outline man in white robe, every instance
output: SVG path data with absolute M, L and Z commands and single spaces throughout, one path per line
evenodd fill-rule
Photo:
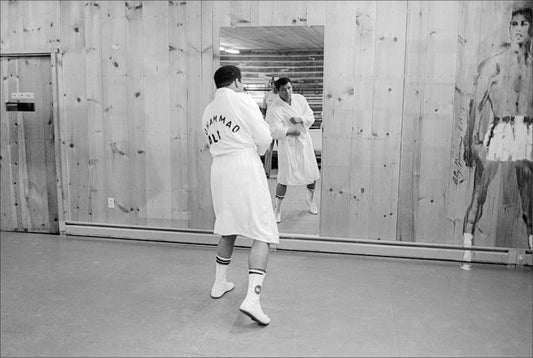
M 235 66 L 224 66 L 215 71 L 214 78 L 217 89 L 213 100 L 205 108 L 202 118 L 202 130 L 213 159 L 211 167 L 211 189 L 215 218 L 214 233 L 221 235 L 217 248 L 215 280 L 211 292 L 211 298 L 219 298 L 234 288 L 234 284 L 227 281 L 226 274 L 231 258 L 236 237 L 240 235 L 254 240 L 249 255 L 249 277 L 247 294 L 239 309 L 248 316 L 262 325 L 269 325 L 270 319 L 262 310 L 259 298 L 266 272 L 270 243 L 279 244 L 279 235 L 273 212 L 268 185 L 260 158 L 272 141 L 268 125 L 263 118 L 258 106 L 251 97 L 243 92 L 240 69 Z
M 261 112 L 262 112 L 264 116 L 266 116 L 266 112 L 268 108 L 277 97 L 278 99 L 278 91 L 275 86 L 276 77 L 272 77 L 271 81 L 270 82 L 271 90 L 268 92 L 264 94 L 262 102 L 260 106 Z
M 312 214 L 318 214 L 318 210 L 314 200 L 316 182 L 319 178 L 319 171 L 309 130 L 314 121 L 314 115 L 306 99 L 302 95 L 293 93 L 291 80 L 285 76 L 278 79 L 275 83 L 279 95 L 268 109 L 266 118 L 273 138 L 278 140 L 278 169 L 277 184 L 274 207 L 276 222 L 281 222 L 281 204 L 286 192 L 288 185 L 306 185 L 308 190 L 306 197 L 306 201 Z

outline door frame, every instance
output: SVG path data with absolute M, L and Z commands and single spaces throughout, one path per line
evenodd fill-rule
M 61 62 L 61 55 L 58 47 L 45 50 L 34 49 L 0 52 L 0 58 L 17 57 L 49 57 L 51 62 L 52 99 L 52 108 L 54 131 L 54 150 L 56 169 L 56 187 L 58 211 L 59 234 L 64 233 L 64 225 L 66 213 L 64 185 L 68 182 L 66 176 L 65 160 L 66 156 L 61 144 L 65 132 L 63 127 L 59 108 L 63 107 L 60 102 L 59 90 L 62 86 L 61 76 L 59 76 L 58 66 Z

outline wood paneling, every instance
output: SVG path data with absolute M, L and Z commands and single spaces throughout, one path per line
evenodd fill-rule
M 452 243 L 460 243 L 462 216 L 472 180 L 470 172 L 462 166 L 461 141 L 465 125 L 464 116 L 478 62 L 491 53 L 491 46 L 508 40 L 505 33 L 510 7 L 523 2 L 481 2 L 283 1 L 87 1 L 50 1 L 46 2 L 12 1 L 2 3 L 2 52 L 58 47 L 58 77 L 62 178 L 65 219 L 104 223 L 119 223 L 211 229 L 214 221 L 209 186 L 210 155 L 204 148 L 199 125 L 201 113 L 214 94 L 213 74 L 221 60 L 219 49 L 220 27 L 287 26 L 324 26 L 324 34 L 322 186 L 320 234 L 325 236 Z M 485 221 L 486 243 L 495 245 L 497 227 L 512 225 L 516 233 L 523 229 L 513 213 L 497 225 L 493 223 L 502 214 L 491 210 Z M 11 222 L 27 219 L 21 208 L 7 207 L 2 201 L 2 217 Z M 2 154 L 13 167 L 20 152 L 4 146 Z M 505 201 L 497 189 L 490 205 L 517 200 L 515 194 L 507 194 Z M 2 138 L 21 129 L 2 125 Z M 12 184 L 2 192 L 14 196 L 18 188 Z M 107 197 L 117 200 L 114 210 L 107 207 Z M 3 174 L 2 185 L 15 179 Z M 306 79 L 315 77 L 312 70 L 304 71 Z M 493 184 L 499 188 L 504 177 Z
M 108 222 L 106 183 L 106 144 L 105 137 L 106 133 L 105 120 L 104 87 L 102 82 L 104 62 L 102 59 L 104 52 L 102 45 L 103 32 L 102 21 L 107 15 L 106 9 L 98 3 L 91 3 L 84 8 L 85 33 L 85 41 L 87 45 L 86 58 L 86 79 L 88 146 L 88 181 L 89 191 L 88 214 L 93 222 Z
M 404 83 L 404 97 L 400 160 L 400 169 L 399 186 L 403 189 L 399 191 L 398 221 L 396 238 L 400 241 L 415 241 L 415 218 L 419 192 L 420 174 L 420 124 L 422 120 L 422 109 L 424 101 L 424 93 L 422 89 L 426 71 L 425 61 L 426 45 L 427 10 L 428 2 L 409 2 L 406 31 L 406 55 Z
M 106 172 L 106 187 L 108 197 L 113 197 L 115 202 L 115 209 L 108 209 L 108 221 L 123 224 L 130 223 L 129 217 L 131 205 L 129 168 L 130 164 L 130 144 L 128 134 L 130 126 L 128 122 L 127 111 L 129 100 L 127 96 L 127 81 L 130 58 L 126 57 L 128 45 L 126 41 L 127 26 L 126 19 L 126 11 L 129 9 L 120 2 L 106 2 L 101 4 L 104 16 L 101 20 L 102 34 L 106 34 L 102 38 L 102 67 L 103 97 L 104 144 Z
M 354 115 L 354 70 L 356 34 L 355 30 L 356 22 L 356 2 L 345 3 L 340 1 L 328 3 L 326 13 L 325 36 L 324 94 L 323 131 L 321 170 L 322 181 L 321 200 L 320 230 L 323 235 L 332 236 L 349 237 L 350 220 L 354 219 L 350 215 L 350 202 L 353 196 L 351 189 L 351 142 L 353 122 L 356 119 Z M 331 59 L 333 54 L 342 52 L 343 56 L 338 56 L 333 60 L 328 60 L 328 55 Z M 348 36 L 338 36 L 342 33 Z
M 62 73 L 63 93 L 59 93 L 62 98 L 62 110 L 65 115 L 59 119 L 64 120 L 66 129 L 65 135 L 62 139 L 62 143 L 65 147 L 66 151 L 67 172 L 68 182 L 67 190 L 68 194 L 68 218 L 72 220 L 85 221 L 91 221 L 89 213 L 89 184 L 87 180 L 89 173 L 88 156 L 89 152 L 88 148 L 89 138 L 88 134 L 86 74 L 87 64 L 85 55 L 86 35 L 84 8 L 75 2 L 61 2 L 61 31 Z
M 445 189 L 449 178 L 451 153 L 451 144 L 454 110 L 456 53 L 449 50 L 457 46 L 458 26 L 458 3 L 435 2 L 434 4 L 426 3 L 408 3 L 411 8 L 408 26 L 407 64 L 404 103 L 404 123 L 400 188 L 406 188 L 400 191 L 400 209 L 398 236 L 402 241 L 446 242 L 446 237 L 453 238 L 446 231 L 448 227 L 446 221 L 433 219 L 446 217 L 446 204 Z
M 144 45 L 144 69 L 145 81 L 144 85 L 145 127 L 146 192 L 147 196 L 147 214 L 148 224 L 159 226 L 165 223 L 169 223 L 171 219 L 171 183 L 170 140 L 169 136 L 171 119 L 169 115 L 170 104 L 169 91 L 169 43 L 168 20 L 168 3 L 158 2 L 143 2 L 143 32 L 142 37 Z
M 2 135 L 0 164 L 2 185 L 1 190 L 1 229 L 36 232 L 58 232 L 58 212 L 54 139 L 54 123 L 52 111 L 51 57 L 2 57 L 2 94 L 1 127 Z M 5 102 L 18 100 L 12 97 L 17 92 L 30 93 L 32 97 L 21 101 L 34 103 L 34 111 L 6 111 Z
M 15 205 L 16 181 L 13 177 L 17 174 L 11 170 L 12 164 L 13 141 L 12 139 L 11 120 L 3 120 L 8 116 L 4 104 L 0 108 L 1 117 L 0 124 L 0 182 L 1 186 L 0 210 L 0 229 L 5 230 L 12 230 L 17 227 L 17 211 Z M 6 79 L 2 84 L 1 93 L 2 91 L 2 103 L 8 101 L 7 93 L 9 93 L 10 85 L 8 81 L 10 70 L 6 60 L 6 66 L 2 61 L 1 72 L 1 76 Z M 3 2 L 1 7 L 4 8 Z
M 183 90 L 187 91 L 187 112 L 188 160 L 189 175 L 188 180 L 189 184 L 190 226 L 200 228 L 211 228 L 215 220 L 210 197 L 209 175 L 210 155 L 204 146 L 202 135 L 199 130 L 199 123 L 204 108 L 207 103 L 204 92 L 214 94 L 214 84 L 207 79 L 212 77 L 213 70 L 212 63 L 208 62 L 209 68 L 203 69 L 203 53 L 204 48 L 212 54 L 213 43 L 203 43 L 203 33 L 209 31 L 211 37 L 212 30 L 211 25 L 206 29 L 202 28 L 203 12 L 204 2 L 188 2 L 186 10 L 186 47 L 185 51 L 187 71 L 187 87 Z M 206 16 L 213 16 L 211 12 Z
M 447 227 L 446 220 L 437 220 L 433 218 L 445 218 L 445 189 L 448 181 L 453 121 L 450 120 L 453 116 L 455 82 L 456 52 L 450 52 L 450 47 L 456 48 L 458 33 L 458 3 L 437 2 L 429 7 L 426 32 L 426 54 L 424 86 L 422 89 L 425 99 L 422 109 L 422 120 L 420 124 L 420 182 L 415 232 L 424 233 L 424 242 L 443 242 L 447 236 Z
M 170 133 L 171 175 L 172 225 L 176 227 L 187 227 L 190 219 L 188 178 L 189 174 L 188 158 L 187 111 L 187 93 L 184 89 L 187 85 L 187 63 L 184 54 L 186 46 L 186 19 L 185 4 L 177 1 L 170 5 L 168 23 L 170 45 L 169 50 L 170 102 Z

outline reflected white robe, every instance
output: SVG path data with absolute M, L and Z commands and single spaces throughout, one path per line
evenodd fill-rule
M 309 129 L 315 120 L 313 112 L 309 106 L 307 100 L 301 94 L 292 94 L 291 105 L 283 101 L 279 96 L 272 103 L 267 112 L 266 119 L 269 124 L 271 133 L 273 138 L 278 140 L 278 175 L 277 180 L 280 184 L 289 185 L 300 185 L 309 184 L 319 179 L 319 172 Z M 303 128 L 303 133 L 298 136 L 287 136 L 287 131 L 291 124 L 289 120 L 292 117 L 303 117 L 303 123 L 299 125 Z
M 216 91 L 214 100 L 205 108 L 202 118 L 202 131 L 213 157 L 211 168 L 211 191 L 215 218 L 214 233 L 221 235 L 239 235 L 249 238 L 269 243 L 279 243 L 279 234 L 273 211 L 271 199 L 266 176 L 259 155 L 264 153 L 269 146 L 272 140 L 268 125 L 265 121 L 257 105 L 250 96 L 244 93 L 238 93 L 228 88 L 221 88 Z

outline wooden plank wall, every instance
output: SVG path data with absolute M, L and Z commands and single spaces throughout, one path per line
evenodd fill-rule
M 3 59 L 3 77 L 1 123 L 1 149 L 0 165 L 2 169 L 1 184 L 1 207 L 0 230 L 27 230 L 37 232 L 56 232 L 58 224 L 57 199 L 55 190 L 47 191 L 47 187 L 55 189 L 54 140 L 53 124 L 51 116 L 51 77 L 46 71 L 50 66 L 50 60 L 45 58 L 31 60 Z M 36 3 L 25 2 L 13 6 L 8 2 L 1 1 L 0 9 L 2 15 L 1 28 L 1 43 L 2 53 L 5 48 L 45 50 L 58 40 L 59 29 L 59 1 L 48 4 L 44 2 Z M 36 89 L 42 85 L 42 91 L 35 91 L 36 112 L 6 112 L 4 102 L 8 100 L 12 92 L 29 91 L 21 87 L 21 83 L 29 85 Z
M 458 27 L 458 2 L 432 2 L 419 4 L 414 3 L 409 19 L 410 25 L 408 29 L 409 46 L 407 51 L 406 92 L 404 99 L 404 128 L 402 141 L 406 146 L 402 155 L 402 171 L 400 188 L 406 188 L 401 193 L 400 217 L 406 216 L 406 222 L 401 222 L 398 235 L 403 241 L 446 242 L 446 238 L 452 238 L 447 231 L 445 189 L 448 182 L 452 131 L 453 126 L 456 52 L 449 49 L 457 47 Z
M 335 236 L 395 240 L 396 233 L 400 142 L 402 113 L 405 31 L 407 15 L 407 2 L 353 2 L 348 9 L 343 1 L 328 7 L 328 19 L 332 21 L 326 23 L 325 56 L 325 97 L 323 153 L 323 170 L 321 226 L 321 233 L 328 236 Z M 337 53 L 342 53 L 341 60 L 327 61 Z
M 52 113 L 52 100 L 51 65 L 49 57 L 23 58 L 2 58 L 1 62 L 3 83 L 2 94 L 2 103 L 14 100 L 10 94 L 17 92 L 32 92 L 32 99 L 23 102 L 31 101 L 35 106 L 35 111 L 21 112 L 7 111 L 4 104 L 0 111 L 2 119 L 1 124 L 2 140 L 0 161 L 2 175 L 1 204 L 0 228 L 20 231 L 43 232 L 58 232 L 58 210 L 56 184 L 54 136 L 54 125 Z
M 464 130 L 464 109 L 479 59 L 488 53 L 485 30 L 502 40 L 501 29 L 491 30 L 495 18 L 508 21 L 501 13 L 517 2 L 401 1 L 160 1 L 51 1 L 45 2 L 11 1 L 2 3 L 2 52 L 33 48 L 59 48 L 59 97 L 66 208 L 65 219 L 93 222 L 212 229 L 214 218 L 210 199 L 209 176 L 210 156 L 204 147 L 198 125 L 203 108 L 212 98 L 214 91 L 212 76 L 220 61 L 218 46 L 220 27 L 325 25 L 324 80 L 324 131 L 322 161 L 320 234 L 324 236 L 447 243 L 459 243 L 465 196 L 471 183 L 469 171 L 460 168 L 461 136 Z M 116 208 L 107 208 L 107 197 L 115 198 Z
M 8 228 L 20 229 L 30 227 L 29 216 L 27 210 L 27 200 L 22 183 L 26 174 L 24 169 L 26 163 L 25 159 L 24 129 L 22 113 L 16 113 L 8 114 L 4 107 L 1 111 L 2 117 L 2 125 L 1 129 L 2 133 L 2 150 L 1 154 L 2 158 L 2 182 L 1 201 L 2 205 L 1 228 L 4 230 Z M 19 92 L 19 84 L 17 79 L 18 71 L 18 61 L 8 60 L 2 60 L 2 74 L 4 81 L 2 91 L 2 101 L 9 101 L 9 93 L 15 92 Z M 6 183 L 10 185 L 7 188 Z

